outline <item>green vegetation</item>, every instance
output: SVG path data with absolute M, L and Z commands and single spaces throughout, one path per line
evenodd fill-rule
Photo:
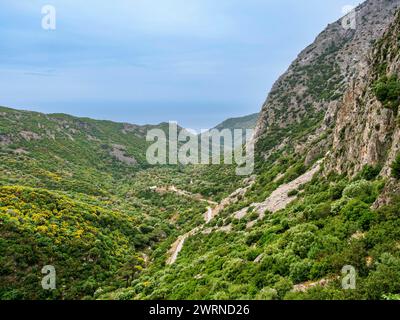
M 382 167 L 378 165 L 378 166 L 365 165 L 362 170 L 359 174 L 359 178 L 360 177 L 369 181 L 375 179 L 379 174 L 382 169 Z
M 343 91 L 343 77 L 336 54 L 349 39 L 332 42 L 322 54 L 312 57 L 310 64 L 297 64 L 282 85 L 277 87 L 270 96 L 278 98 L 271 108 L 274 120 L 256 144 L 256 176 L 243 180 L 237 176 L 233 166 L 148 166 L 145 159 L 147 129 L 158 127 L 166 131 L 166 123 L 155 126 L 140 126 L 78 118 L 62 114 L 50 115 L 0 108 L 0 299 L 321 299 L 400 299 L 400 196 L 387 193 L 387 178 L 380 176 L 382 167 L 378 164 L 365 166 L 353 176 L 328 171 L 329 161 L 321 162 L 321 170 L 309 181 L 291 188 L 284 186 L 310 170 L 330 149 L 332 125 L 327 123 L 320 132 L 325 103 L 336 99 Z M 400 104 L 400 82 L 396 76 L 381 76 L 372 89 L 385 107 L 396 110 Z M 279 186 L 283 191 L 281 197 L 291 197 L 293 201 L 283 209 L 260 212 L 266 200 Z M 41 288 L 41 267 L 54 264 L 57 274 L 57 290 L 46 291 Z M 352 265 L 357 271 L 356 290 L 345 290 L 341 287 L 342 267 Z M 174 264 L 168 264 L 172 245 L 183 235 L 188 235 Z M 254 115 L 244 119 L 226 121 L 221 125 L 230 128 L 254 121 Z M 208 208 L 222 202 L 223 207 L 211 221 L 206 222 Z M 400 180 L 400 154 L 392 165 L 392 175 Z M 291 96 L 293 90 L 300 83 L 303 94 Z M 384 196 L 388 205 L 375 209 Z M 287 110 L 294 100 L 300 110 Z M 379 72 L 386 72 L 388 65 L 380 63 Z M 236 190 L 236 196 L 222 201 Z
M 139 276 L 140 272 L 148 266 L 147 256 L 156 249 L 166 251 L 171 243 L 183 232 L 189 230 L 203 222 L 207 204 L 195 198 L 185 197 L 169 192 L 162 194 L 149 190 L 153 186 L 172 186 L 215 199 L 222 198 L 234 190 L 238 182 L 232 166 L 213 167 L 150 167 L 143 161 L 146 148 L 145 128 L 109 122 L 75 118 L 67 115 L 50 115 L 0 108 L 0 173 L 0 299 L 71 299 L 94 298 L 103 290 L 113 290 L 124 287 Z M 40 285 L 42 267 L 49 264 L 54 265 L 57 273 L 57 291 L 43 291 Z M 111 154 L 114 145 L 126 146 L 126 156 L 132 156 L 138 161 L 137 165 L 121 162 Z
M 203 224 L 208 204 L 204 199 L 220 201 L 242 185 L 232 166 L 170 166 L 148 167 L 138 161 L 138 166 L 121 163 L 110 156 L 108 147 L 117 143 L 132 147 L 128 153 L 140 159 L 140 149 L 119 137 L 121 128 L 118 124 L 107 123 L 107 136 L 102 136 L 101 131 L 106 130 L 103 122 L 82 121 L 80 132 L 71 131 L 72 140 L 64 137 L 67 129 L 62 127 L 54 139 L 46 136 L 46 128 L 54 122 L 39 115 L 20 114 L 6 109 L 7 116 L 1 117 L 3 141 L 7 141 L 0 150 L 0 273 L 0 299 L 334 299 L 393 299 L 399 291 L 398 287 L 400 252 L 398 244 L 400 226 L 398 216 L 400 201 L 394 200 L 392 205 L 376 210 L 371 209 L 385 183 L 379 176 L 380 167 L 367 166 L 352 180 L 332 174 L 326 177 L 318 174 L 312 181 L 287 194 L 297 199 L 285 209 L 274 213 L 269 212 L 249 229 L 246 224 L 258 218 L 254 203 L 263 201 L 278 187 L 295 179 L 310 169 L 290 146 L 275 154 L 267 161 L 258 163 L 258 175 L 246 194 L 225 208 L 207 227 L 222 228 L 231 226 L 230 231 L 215 230 L 208 233 L 199 232 L 187 239 L 175 263 L 166 266 L 170 248 L 179 236 Z M 357 289 L 353 291 L 341 290 L 339 278 L 343 265 L 352 265 L 358 270 Z M 57 268 L 57 290 L 44 292 L 40 285 L 42 266 L 51 264 Z M 315 129 L 301 122 L 287 134 L 300 139 Z M 24 126 L 41 135 L 41 139 L 28 140 L 18 135 Z M 326 279 L 326 285 L 298 292 L 293 288 Z M 156 192 L 154 186 L 164 187 L 171 186 L 190 192 L 193 196 L 168 191 Z M 19 128 L 13 133 L 7 129 L 7 122 L 15 121 L 20 116 Z M 237 219 L 232 215 L 246 207 L 244 219 Z M 65 118 L 70 128 L 78 120 Z M 37 120 L 50 122 L 37 126 Z M 87 138 L 86 130 L 91 130 L 91 139 Z
M 219 130 L 230 129 L 228 130 L 239 129 L 254 129 L 256 125 L 259 115 L 259 113 L 255 113 L 250 115 L 241 117 L 228 119 L 217 125 L 215 128 Z
M 382 103 L 385 108 L 389 108 L 397 112 L 398 107 L 400 104 L 400 82 L 398 79 L 397 75 L 391 75 L 389 76 L 384 76 L 379 79 L 374 85 L 374 92 L 378 100 Z
M 0 213 L 1 217 L 0 242 L 1 261 L 0 266 L 0 299 L 43 299 L 52 298 L 77 299 L 93 295 L 96 289 L 103 284 L 122 286 L 120 269 L 132 257 L 138 254 L 135 248 L 143 248 L 146 244 L 145 237 L 141 237 L 142 233 L 138 227 L 140 223 L 131 216 L 107 210 L 75 201 L 67 197 L 43 190 L 20 187 L 0 187 Z M 56 268 L 58 277 L 58 289 L 50 292 L 42 290 L 39 285 L 41 278 L 40 268 L 48 264 L 54 264 Z M 18 278 L 18 287 L 14 284 Z
M 315 179 L 304 187 L 304 191 L 297 200 L 284 210 L 267 216 L 250 230 L 235 228 L 230 232 L 214 232 L 208 235 L 199 234 L 188 239 L 174 266 L 162 266 L 166 255 L 156 255 L 154 264 L 144 271 L 140 277 L 132 282 L 130 288 L 104 293 L 103 298 L 166 299 L 380 299 L 399 292 L 399 270 L 400 253 L 398 241 L 400 227 L 397 213 L 400 207 L 400 201 L 376 211 L 369 208 L 379 194 L 383 184 L 379 179 L 350 181 L 337 177 L 332 177 L 325 179 Z M 343 265 L 352 265 L 358 270 L 357 289 L 346 291 L 341 288 L 340 274 Z M 304 292 L 292 291 L 294 285 L 317 281 L 326 278 L 326 286 L 311 288 Z
M 396 158 L 392 165 L 392 174 L 396 179 L 400 179 L 400 153 Z

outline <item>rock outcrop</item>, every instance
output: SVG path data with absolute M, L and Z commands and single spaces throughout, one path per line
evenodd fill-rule
M 345 95 L 348 100 L 357 93 L 348 91 L 354 84 L 355 79 L 363 78 L 367 73 L 369 53 L 373 47 L 376 40 L 380 39 L 394 18 L 396 11 L 400 6 L 400 0 L 367 0 L 355 9 L 355 29 L 344 27 L 341 20 L 331 24 L 316 38 L 315 42 L 305 49 L 278 80 L 274 85 L 263 107 L 256 129 L 255 137 L 260 158 L 265 160 L 272 154 L 289 146 L 295 149 L 298 153 L 306 155 L 308 163 L 312 163 L 318 156 L 327 152 L 331 145 L 333 128 L 337 122 L 336 113 Z M 389 121 L 390 115 L 385 111 L 382 117 L 383 126 Z

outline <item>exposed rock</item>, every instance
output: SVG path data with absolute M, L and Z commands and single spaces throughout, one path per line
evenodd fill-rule
M 36 140 L 40 140 L 41 138 L 42 137 L 38 134 L 34 132 L 28 131 L 21 131 L 19 134 L 22 138 L 28 141 Z
M 393 74 L 400 75 L 400 45 L 397 38 L 400 33 L 400 16 L 398 15 L 395 21 L 368 56 L 368 62 L 365 68 L 361 69 L 345 94 L 343 101 L 338 106 L 333 137 L 333 151 L 327 160 L 326 171 L 332 170 L 352 176 L 359 172 L 366 165 L 379 166 L 383 168 L 381 174 L 388 178 L 391 173 L 390 167 L 396 156 L 400 151 L 400 130 L 397 116 L 393 110 L 385 107 L 376 97 L 373 89 L 375 83 L 382 75 Z M 378 202 L 384 202 L 382 198 Z
M 259 149 L 266 159 L 275 151 L 285 149 L 289 144 L 295 146 L 302 143 L 297 139 L 284 140 L 293 134 L 288 128 L 293 128 L 300 123 L 306 123 L 319 124 L 316 130 L 316 139 L 320 139 L 321 133 L 327 133 L 323 143 L 319 144 L 324 148 L 320 152 L 327 153 L 331 138 L 331 134 L 327 130 L 335 124 L 335 115 L 339 104 L 352 81 L 358 77 L 363 75 L 368 67 L 368 53 L 371 49 L 374 41 L 380 38 L 394 18 L 395 9 L 399 7 L 400 0 L 387 1 L 383 0 L 367 0 L 356 8 L 356 30 L 343 28 L 341 20 L 329 25 L 316 39 L 313 43 L 303 51 L 274 85 L 263 107 L 256 129 L 255 139 Z M 311 150 L 304 150 L 314 146 L 315 139 L 302 146 L 302 150 L 308 153 L 306 162 L 312 162 L 318 154 L 317 149 Z M 279 137 L 283 143 L 277 146 L 267 142 L 270 137 Z
M 113 148 L 111 152 L 110 151 L 110 155 L 114 156 L 116 159 L 128 165 L 136 165 L 137 163 L 136 159 L 134 157 L 126 155 L 126 147 L 121 145 L 113 144 L 112 147 Z
M 0 134 L 0 146 L 5 146 L 9 145 L 13 143 L 13 141 L 10 135 L 4 134 Z
M 18 155 L 28 154 L 30 153 L 26 150 L 22 148 L 17 148 L 19 149 L 15 149 L 13 152 Z
M 316 287 L 318 286 L 323 287 L 327 286 L 331 281 L 332 283 L 332 279 L 321 279 L 321 280 L 313 282 L 311 282 L 311 281 L 300 284 L 294 286 L 292 290 L 294 292 L 306 292 L 312 288 Z
M 260 203 L 254 203 L 249 207 L 244 209 L 240 212 L 251 207 L 255 207 L 253 212 L 257 212 L 259 216 L 256 220 L 250 221 L 247 225 L 248 229 L 253 227 L 257 221 L 262 220 L 265 216 L 266 212 L 271 212 L 273 213 L 283 209 L 289 204 L 296 199 L 296 196 L 289 196 L 288 193 L 311 181 L 314 175 L 320 170 L 323 160 L 319 160 L 310 170 L 291 182 L 282 185 L 275 190 L 264 202 Z

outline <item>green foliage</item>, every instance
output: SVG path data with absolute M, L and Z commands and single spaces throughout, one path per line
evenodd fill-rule
M 137 254 L 131 244 L 136 242 L 135 237 L 140 231 L 135 227 L 137 223 L 135 219 L 126 215 L 77 202 L 67 197 L 43 190 L 18 187 L 1 187 L 0 192 L 0 210 L 1 220 L 0 233 L 1 237 L 0 244 L 1 259 L 0 275 L 0 298 L 5 299 L 17 298 L 22 299 L 39 299 L 56 298 L 75 299 L 90 295 L 103 283 L 119 285 L 118 279 L 119 268 L 129 259 Z M 40 282 L 42 276 L 40 269 L 47 264 L 54 264 L 56 269 L 58 289 L 48 292 L 41 289 Z
M 398 279 L 400 278 L 400 258 L 384 252 L 380 258 L 376 268 L 368 277 L 365 282 L 365 290 L 366 294 L 369 299 L 382 299 L 385 294 L 392 294 L 400 292 L 400 283 Z
M 400 153 L 396 158 L 392 165 L 392 176 L 396 178 L 396 179 L 400 179 Z
M 277 187 L 296 178 L 308 170 L 300 156 L 295 156 L 291 147 L 275 153 L 268 161 L 258 161 L 258 175 L 254 184 L 236 203 L 229 204 L 206 228 L 215 228 L 210 232 L 199 232 L 187 238 L 176 262 L 172 265 L 166 265 L 169 249 L 179 236 L 203 224 L 209 200 L 219 201 L 241 186 L 241 180 L 235 174 L 232 166 L 145 167 L 140 159 L 144 146 L 141 141 L 132 142 L 130 132 L 125 139 L 120 137 L 123 126 L 112 123 L 78 119 L 54 114 L 48 122 L 40 116 L 21 113 L 21 127 L 16 122 L 17 114 L 0 119 L 2 134 L 12 135 L 12 124 L 42 135 L 37 122 L 53 130 L 60 125 L 63 136 L 66 132 L 62 122 L 78 131 L 71 141 L 67 136 L 35 141 L 17 140 L 0 150 L 0 168 L 4 174 L 0 180 L 0 299 L 11 299 L 181 299 L 372 299 L 395 298 L 399 291 L 398 282 L 399 275 L 400 201 L 394 199 L 392 205 L 376 210 L 371 209 L 384 182 L 378 178 L 379 169 L 367 165 L 353 181 L 337 175 L 317 176 L 310 182 L 289 193 L 297 198 L 280 212 L 266 212 L 264 217 L 249 229 L 247 223 L 258 218 L 254 203 L 264 201 Z M 271 137 L 262 140 L 259 145 L 269 150 L 285 137 L 305 138 L 318 125 L 320 118 L 316 117 L 287 128 L 274 129 Z M 359 279 L 357 289 L 351 292 L 343 292 L 337 279 L 344 264 L 356 267 Z M 58 290 L 46 293 L 40 288 L 41 266 L 54 263 L 58 276 Z M 130 167 L 110 157 L 110 146 L 116 143 L 127 145 L 127 154 L 138 158 L 138 167 Z M 317 286 L 304 292 L 292 292 L 293 285 L 318 282 L 322 279 L 329 279 L 327 286 Z M 171 186 L 188 191 L 190 195 L 154 191 L 153 186 Z M 233 213 L 248 207 L 246 218 L 234 219 Z M 21 147 L 29 153 L 15 153 Z M 230 232 L 218 228 L 232 226 Z M 87 134 L 96 140 L 88 141 Z
M 386 108 L 390 108 L 397 111 L 397 109 L 400 103 L 400 82 L 395 74 L 390 76 L 383 76 L 374 84 L 373 89 L 375 94 L 377 98 Z
M 293 281 L 295 283 L 299 283 L 306 282 L 310 277 L 311 269 L 313 265 L 313 261 L 306 259 L 303 260 L 295 263 L 293 263 L 290 267 L 290 277 Z
M 379 174 L 382 169 L 382 167 L 381 166 L 377 166 L 365 165 L 359 175 L 360 178 L 363 179 L 370 181 L 376 178 Z
M 360 200 L 365 202 L 366 203 L 370 203 L 372 204 L 375 200 L 378 194 L 376 187 L 374 184 L 368 181 L 364 180 L 359 180 L 352 183 L 345 188 L 343 192 L 343 196 L 352 199 L 360 199 Z
M 351 221 L 357 222 L 362 230 L 368 230 L 371 224 L 376 220 L 377 216 L 370 210 L 369 205 L 357 199 L 352 199 L 344 206 L 340 213 L 347 219 Z

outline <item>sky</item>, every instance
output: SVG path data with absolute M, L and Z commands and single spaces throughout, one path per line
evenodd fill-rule
M 0 105 L 21 109 L 51 113 L 58 112 L 87 117 L 139 124 L 155 124 L 165 121 L 176 121 L 184 127 L 200 130 L 209 128 L 228 118 L 259 112 L 271 86 L 297 56 L 326 26 L 343 16 L 342 8 L 347 5 L 355 5 L 362 1 L 339 0 L 107 0 L 0 0 Z M 52 5 L 56 10 L 56 30 L 42 29 L 43 5 Z

